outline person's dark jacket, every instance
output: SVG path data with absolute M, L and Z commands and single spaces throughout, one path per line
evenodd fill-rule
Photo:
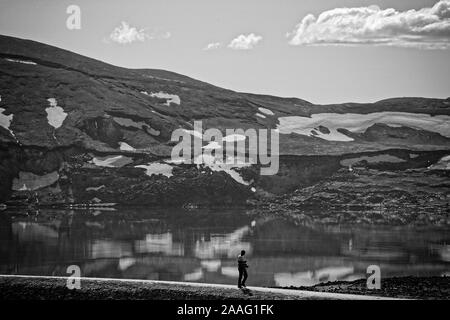
M 244 257 L 245 256 L 239 255 L 238 258 L 238 268 L 248 268 L 247 262 Z

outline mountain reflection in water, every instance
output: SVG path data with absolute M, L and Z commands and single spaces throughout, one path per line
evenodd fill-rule
M 0 274 L 66 275 L 66 267 L 73 264 L 81 266 L 82 276 L 91 277 L 125 278 L 222 283 L 234 284 L 237 280 L 236 257 L 242 249 L 247 251 L 249 266 L 249 284 L 263 286 L 291 286 L 313 285 L 321 282 L 364 278 L 367 266 L 374 264 L 381 266 L 382 277 L 413 275 L 422 276 L 449 274 L 450 264 L 449 229 L 416 229 L 404 227 L 304 226 L 279 218 L 252 218 L 243 210 L 154 210 L 133 208 L 114 211 L 86 211 L 42 210 L 38 213 L 16 212 L 3 212 L 0 218 Z

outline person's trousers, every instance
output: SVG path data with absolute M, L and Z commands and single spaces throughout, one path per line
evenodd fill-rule
M 239 274 L 238 283 L 238 287 L 242 287 L 240 286 L 245 285 L 245 282 L 248 276 L 247 271 L 245 267 L 240 267 L 238 268 Z

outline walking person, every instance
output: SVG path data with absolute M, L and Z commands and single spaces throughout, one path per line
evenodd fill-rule
M 238 283 L 238 288 L 242 288 L 242 287 L 246 288 L 246 287 L 245 283 L 248 276 L 247 270 L 248 266 L 244 256 L 245 256 L 245 250 L 242 250 L 240 255 L 238 257 L 238 270 L 239 274 Z

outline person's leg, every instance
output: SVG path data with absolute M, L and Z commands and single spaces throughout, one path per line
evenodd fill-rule
M 241 288 L 241 282 L 243 274 L 243 270 L 240 268 L 238 268 L 239 273 L 238 282 L 238 288 Z
M 244 268 L 243 273 L 243 279 L 241 283 L 244 287 L 245 285 L 245 283 L 247 279 L 248 275 L 246 268 Z

